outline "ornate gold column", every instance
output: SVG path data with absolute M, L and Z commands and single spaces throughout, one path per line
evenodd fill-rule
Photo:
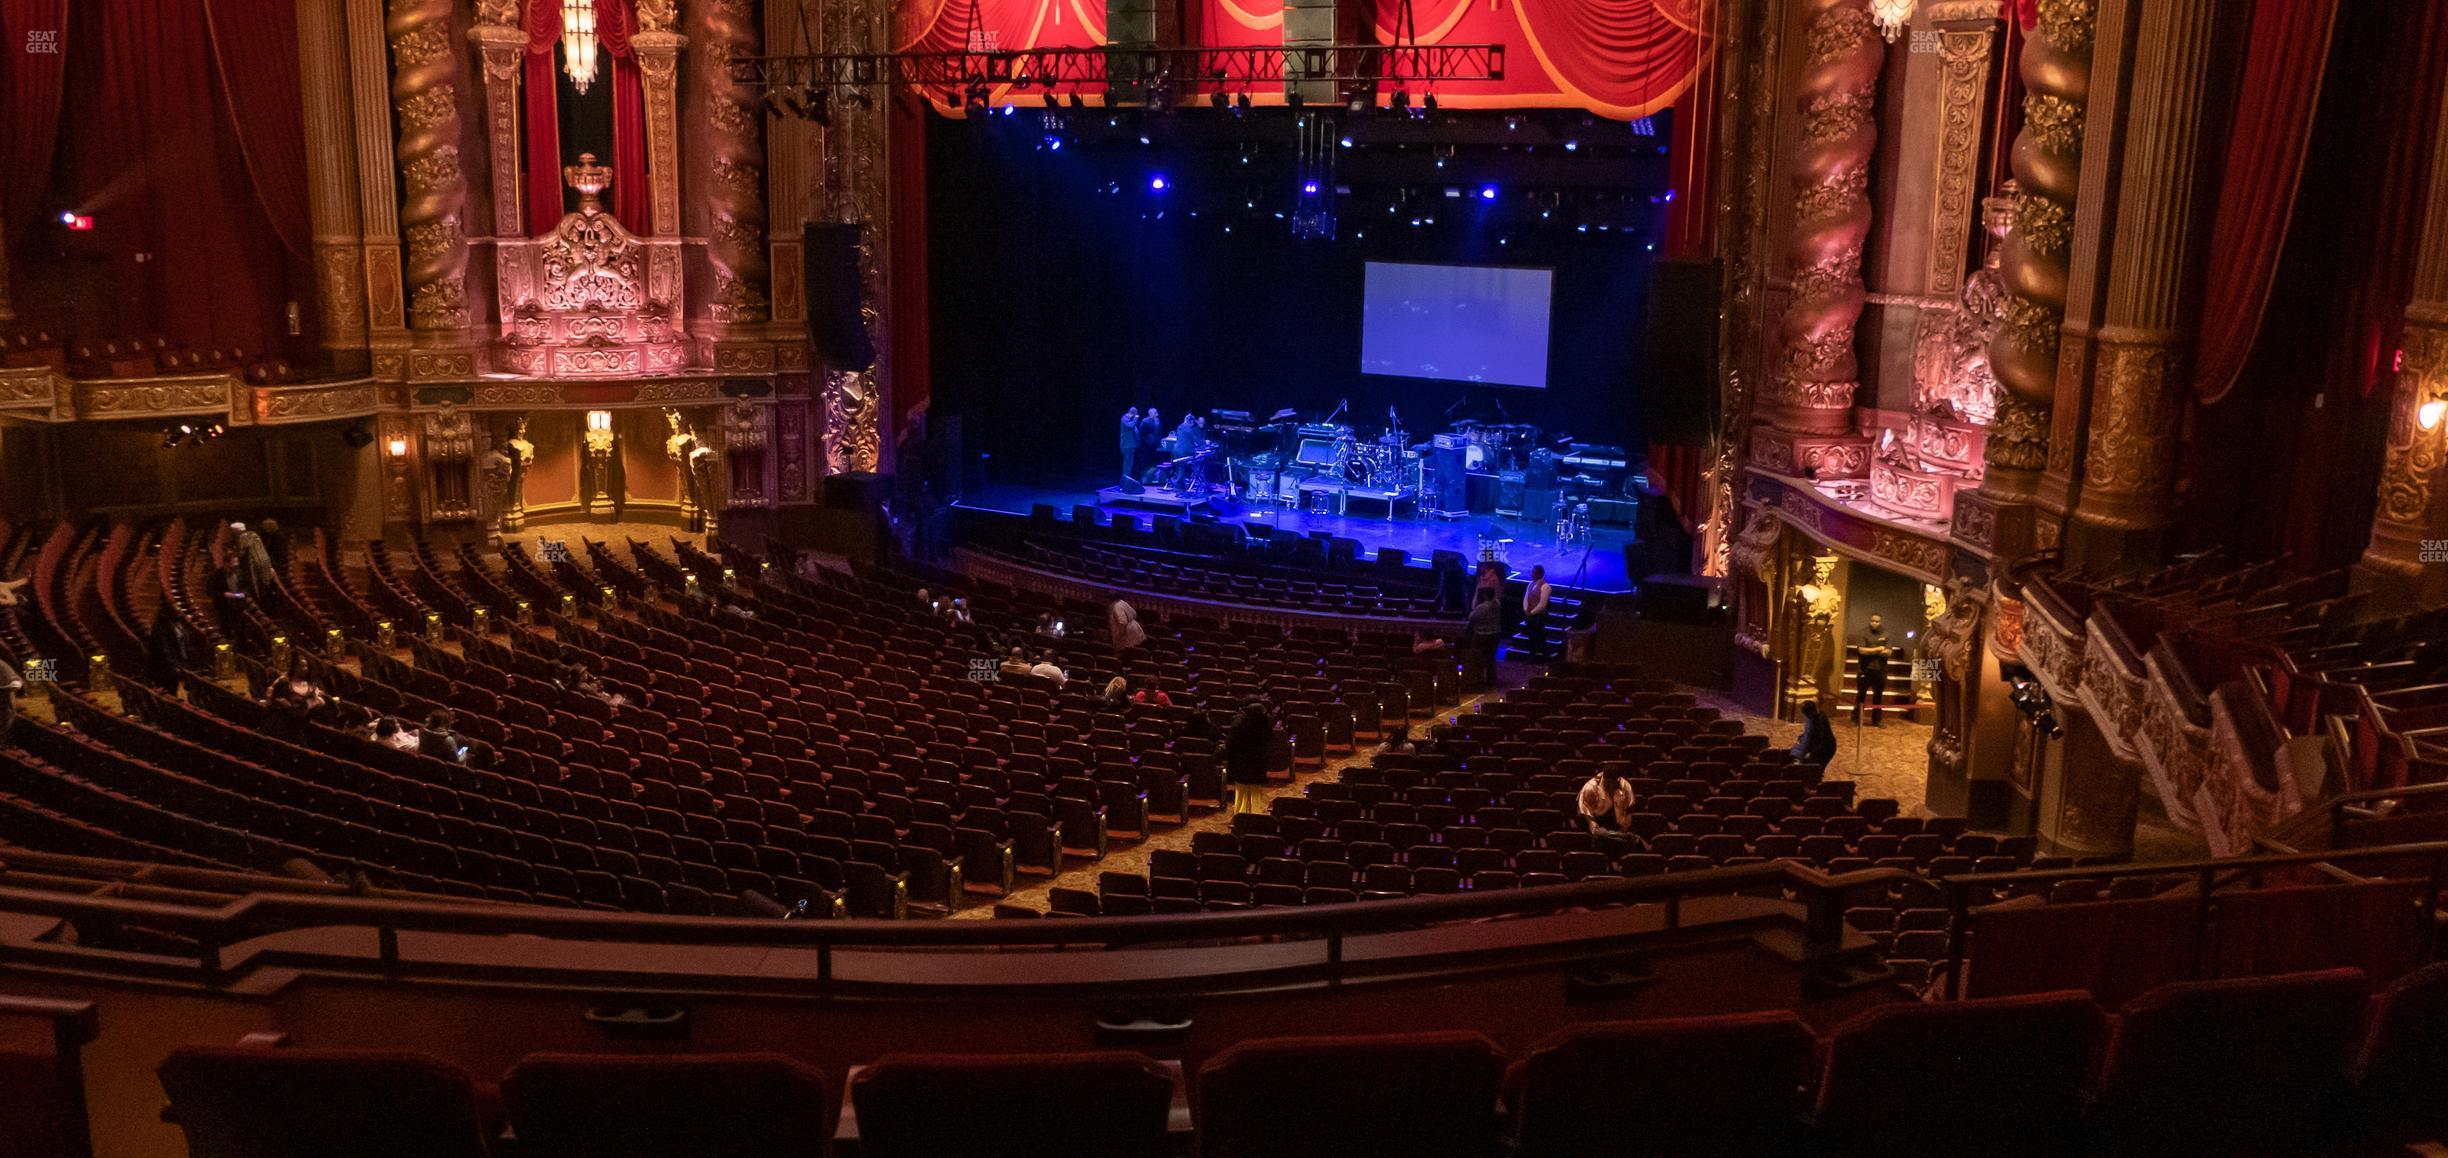
M 1866 186 L 1876 140 L 1875 95 L 1885 50 L 1863 0 L 1804 0 L 1807 47 L 1796 98 L 1803 117 L 1795 180 L 1796 220 L 1791 244 L 1792 292 L 1781 325 L 1782 352 L 1769 384 L 1774 404 L 1769 418 L 1779 430 L 1819 436 L 1851 434 L 1857 374 L 1855 327 L 1863 309 L 1862 254 L 1872 217 Z
M 2448 605 L 2448 496 L 2442 495 L 2441 467 L 2448 458 L 2448 115 L 2437 118 L 2423 228 L 2401 346 L 2402 356 L 2369 547 L 2354 568 L 2355 588 L 2371 592 L 2375 610 L 2392 611 Z M 2423 425 L 2424 408 L 2434 402 L 2430 426 Z
M 1937 162 L 1923 295 L 1953 302 L 1962 292 L 1969 243 L 1977 211 L 1975 193 L 1991 49 L 2000 21 L 1997 0 L 1953 0 L 1933 6 L 1927 13 L 1938 35 L 1940 57 Z M 1921 351 L 1953 328 L 1954 311 L 1923 307 L 1916 322 L 1915 349 Z M 1916 387 L 1926 392 L 1932 383 L 1916 380 Z M 1916 372 L 1925 369 L 1916 358 Z
M 652 227 L 657 236 L 676 237 L 682 233 L 679 202 L 680 174 L 676 105 L 676 69 L 678 56 L 689 40 L 675 31 L 677 0 L 638 0 L 635 11 L 639 27 L 630 41 L 640 67 L 647 125 Z
M 815 218 L 819 140 L 817 126 L 811 121 L 786 116 L 769 120 L 766 140 L 767 202 L 769 213 L 770 322 L 773 339 L 777 342 L 805 342 L 802 224 Z M 766 41 L 776 52 L 815 51 L 814 46 L 804 44 L 799 29 L 814 26 L 813 0 L 769 0 L 764 7 Z
M 2190 279 L 2203 222 L 2196 220 L 2198 177 L 2219 0 L 2158 0 L 2141 6 L 2131 85 L 2124 112 L 2125 138 L 2102 330 L 2099 334 L 2080 495 L 2065 539 L 2071 562 L 2110 573 L 2145 566 L 2154 560 L 2158 538 L 2173 516 L 2177 440 L 2193 324 Z
M 713 276 L 707 316 L 725 325 L 763 322 L 769 314 L 762 105 L 759 92 L 731 80 L 729 60 L 758 52 L 759 36 L 749 0 L 701 0 L 692 6 L 700 52 L 698 70 L 706 97 L 708 231 L 707 253 Z
M 1989 436 L 1984 494 L 2002 500 L 2028 499 L 2047 460 L 2050 410 L 2056 391 L 2059 330 L 2065 305 L 2076 195 L 2078 191 L 2096 0 L 2039 0 L 2039 22 L 2023 46 L 2021 73 L 2027 92 L 2024 123 L 2013 145 L 2012 168 L 2022 190 L 2001 266 L 2009 296 L 2004 323 L 1991 345 L 1990 362 L 2006 393 Z
M 486 115 L 485 136 L 490 159 L 493 215 L 492 233 L 498 238 L 516 238 L 526 233 L 522 176 L 520 96 L 526 36 L 517 0 L 479 0 L 476 26 L 467 34 L 481 55 Z M 513 248 L 497 244 L 494 248 L 498 295 L 505 313 L 528 296 Z
M 405 191 L 401 215 L 405 228 L 411 328 L 420 331 L 465 331 L 471 320 L 466 298 L 468 248 L 463 225 L 467 189 L 458 154 L 461 131 L 457 92 L 462 71 L 450 30 L 452 0 L 392 0 L 387 24 L 394 66 L 391 90 L 398 121 L 398 158 Z
M 321 346 L 337 371 L 363 371 L 367 366 L 368 318 L 360 217 L 356 143 L 351 108 L 347 23 L 342 8 L 328 0 L 299 0 L 296 4 L 303 121 L 308 169 L 308 193 Z
M 879 98 L 836 109 L 832 125 L 823 132 L 824 212 L 829 220 L 859 224 L 862 315 L 877 362 L 868 370 L 823 367 L 820 391 L 820 440 L 827 474 L 876 470 L 881 460 L 880 422 L 891 371 L 889 321 L 882 305 L 888 300 L 889 104 Z M 824 13 L 825 52 L 872 52 L 890 43 L 890 5 L 883 0 L 828 0 Z
M 1782 43 L 1775 5 L 1764 0 L 1719 0 L 1719 51 L 1726 53 L 1717 70 L 1722 89 L 1716 146 L 1720 177 L 1717 236 L 1724 269 L 1719 334 L 1720 408 L 1711 440 L 1711 464 L 1708 470 L 1709 506 L 1699 532 L 1702 573 L 1731 578 L 1740 566 L 1733 558 L 1740 507 L 1737 490 L 1752 419 L 1753 386 L 1762 363 L 1759 315 L 1767 252 L 1767 189 L 1774 128 L 1773 90 Z
M 401 266 L 394 158 L 389 44 L 382 0 L 347 0 L 346 12 L 351 126 L 347 131 L 356 155 L 358 232 L 361 236 L 367 335 L 374 376 L 396 380 L 406 376 L 409 340 Z

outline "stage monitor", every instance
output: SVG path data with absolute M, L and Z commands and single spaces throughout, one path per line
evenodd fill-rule
M 1361 368 L 1363 373 L 1539 388 L 1546 387 L 1553 270 L 1538 268 L 1371 262 L 1366 263 Z

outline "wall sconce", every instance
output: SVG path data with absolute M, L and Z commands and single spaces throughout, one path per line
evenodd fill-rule
M 612 417 L 611 412 L 604 410 L 591 410 L 586 413 L 585 420 L 587 429 L 593 431 L 609 431 L 612 426 Z
M 2417 410 L 2417 423 L 2423 431 L 2430 431 L 2439 428 L 2444 416 L 2448 416 L 2448 400 L 2432 399 L 2421 404 Z
M 409 446 L 408 439 L 402 436 L 393 436 L 386 442 L 386 451 L 392 458 L 403 458 L 408 454 Z

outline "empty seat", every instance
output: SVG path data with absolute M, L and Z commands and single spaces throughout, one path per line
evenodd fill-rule
M 172 1113 L 196 1158 L 326 1158 L 343 1154 L 358 1158 L 483 1158 L 489 1133 L 479 1114 L 474 1083 L 464 1071 L 421 1054 L 389 1051 L 278 1049 L 239 1047 L 183 1047 L 172 1052 L 158 1070 Z
M 837 1089 L 821 1072 L 784 1055 L 759 1053 L 647 1056 L 541 1053 L 529 1055 L 510 1070 L 503 1082 L 504 1103 L 521 1152 L 545 1158 L 662 1158 L 683 1153 L 698 1158 L 816 1158 L 827 1153 L 838 1115 Z
M 1001 1056 L 888 1055 L 858 1073 L 852 1083 L 850 1101 L 856 1117 L 861 1153 L 869 1158 L 1146 1158 L 1164 1153 L 1174 1079 L 1164 1067 L 1137 1052 L 1116 1051 L 1072 1054 Z
M 2411 973 L 2389 986 L 2375 999 L 2370 1033 L 2357 1064 L 2356 1119 L 2362 1128 L 2383 1142 L 2406 1143 L 2448 1136 L 2448 1086 L 2439 1079 L 2448 1072 L 2448 963 L 2437 963 Z
M 1282 1038 L 1242 1042 L 1213 1057 L 1199 1071 L 1196 1092 L 1202 1158 L 1481 1158 L 1492 1145 L 1503 1058 L 1492 1041 L 1474 1032 L 1437 1032 L 1405 1035 Z
M 2114 1155 L 2301 1155 L 2319 1152 L 2318 1141 L 2329 1129 L 2343 1092 L 2364 1001 L 2361 971 L 2339 969 L 2277 976 L 2173 983 L 2148 992 L 2128 1003 L 2116 1017 L 2097 1105 L 2105 1152 Z
M 1829 1041 L 1818 1097 L 1818 1121 L 1833 1153 L 1873 1158 L 1971 1154 L 2043 1157 L 2072 1153 L 2079 1147 L 2081 1115 L 2093 1060 L 2106 1031 L 2106 1018 L 2086 992 L 2059 992 L 1937 1004 L 1894 1004 L 1877 1007 L 1842 1024 Z
M 1810 1030 L 1793 1012 L 1781 1011 L 1651 1021 L 1590 1023 L 1567 1029 L 1534 1047 L 1507 1075 L 1508 1104 L 1514 1109 L 1518 1153 L 1524 1158 L 1610 1158 L 1648 1154 L 1664 1158 L 1729 1158 L 1801 1153 L 1806 1139 L 1804 1088 L 1816 1044 Z

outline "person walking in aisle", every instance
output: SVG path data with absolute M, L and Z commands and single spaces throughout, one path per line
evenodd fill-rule
M 1276 725 L 1260 701 L 1250 700 L 1242 706 L 1226 738 L 1224 749 L 1226 779 L 1233 791 L 1232 811 L 1236 814 L 1256 814 L 1266 812 L 1265 793 L 1268 786 L 1268 765 L 1272 758 Z
M 1478 669 L 1470 676 L 1474 685 L 1483 688 L 1495 687 L 1497 653 L 1500 640 L 1502 615 L 1496 591 L 1488 588 L 1480 588 L 1467 620 L 1470 663 Z
M 1805 700 L 1801 705 L 1803 729 L 1791 751 L 1795 762 L 1825 767 L 1831 762 L 1836 751 L 1836 738 L 1831 724 L 1815 700 Z

